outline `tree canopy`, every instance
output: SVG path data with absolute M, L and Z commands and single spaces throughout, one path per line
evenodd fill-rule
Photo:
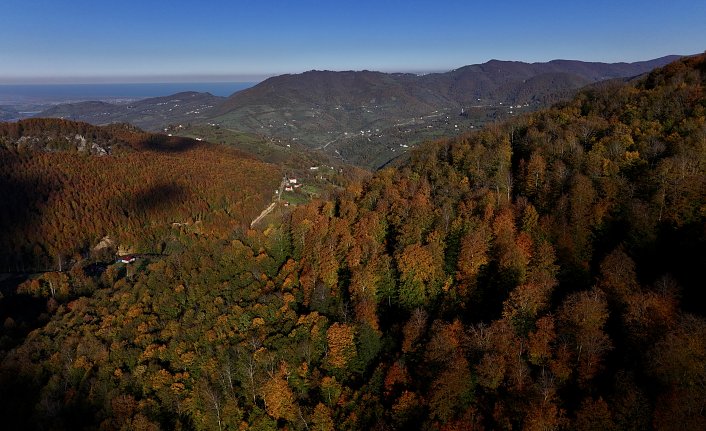
M 142 211 L 141 223 L 160 223 L 174 217 L 212 217 L 211 227 L 193 235 L 175 236 L 171 253 L 130 268 L 114 263 L 98 276 L 79 265 L 69 272 L 49 273 L 21 285 L 22 294 L 39 302 L 43 315 L 40 327 L 18 340 L 18 323 L 5 319 L 0 370 L 3 417 L 11 429 L 338 429 L 706 429 L 706 314 L 701 273 L 706 256 L 706 55 L 681 60 L 632 83 L 611 83 L 586 89 L 569 102 L 458 138 L 422 144 L 403 167 L 381 170 L 368 180 L 353 182 L 333 198 L 297 206 L 263 231 L 218 228 L 243 222 L 230 207 L 251 205 L 222 187 L 230 181 L 226 162 L 204 148 L 184 166 L 170 152 L 123 154 L 106 156 L 2 150 L 4 178 L 18 178 L 19 166 L 31 166 L 45 178 L 73 178 L 68 167 L 81 162 L 83 179 L 66 185 L 99 180 L 102 165 L 120 171 L 128 160 L 138 166 L 150 157 L 165 158 L 164 169 L 133 168 L 138 177 L 127 196 L 139 195 L 142 185 L 193 178 L 174 198 L 183 204 L 154 209 L 125 205 L 129 213 Z M 32 224 L 67 223 L 82 212 L 75 204 L 62 219 L 43 211 Z M 121 231 L 116 223 L 96 221 L 96 232 L 110 225 L 121 235 L 142 235 L 140 229 Z M 251 174 L 244 161 L 238 175 Z M 147 244 L 161 237 L 143 236 Z M 15 245 L 34 247 L 33 240 Z

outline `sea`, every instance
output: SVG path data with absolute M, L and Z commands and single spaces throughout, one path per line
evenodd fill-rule
M 110 84 L 25 84 L 21 85 L 9 84 L 0 84 L 0 105 L 39 104 L 47 104 L 66 103 L 82 101 L 100 101 L 117 102 L 164 96 L 186 91 L 207 92 L 217 96 L 228 96 L 236 92 L 253 86 L 257 82 L 186 82 L 182 83 L 132 83 Z

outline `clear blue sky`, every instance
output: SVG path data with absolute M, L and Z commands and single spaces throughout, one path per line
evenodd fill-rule
M 645 60 L 669 54 L 692 54 L 706 51 L 706 0 L 580 1 L 389 1 L 347 0 L 343 1 L 281 0 L 214 1 L 175 0 L 2 0 L 0 7 L 0 82 L 37 81 L 88 81 L 121 82 L 180 80 L 256 80 L 268 75 L 299 72 L 312 69 L 406 71 L 442 71 L 495 58 L 531 62 L 560 58 L 608 62 Z

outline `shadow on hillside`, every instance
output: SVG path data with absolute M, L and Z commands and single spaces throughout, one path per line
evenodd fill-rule
M 704 286 L 703 270 L 706 259 L 706 231 L 703 221 L 695 221 L 676 228 L 672 226 L 663 226 L 660 230 L 653 249 L 646 252 L 646 261 L 650 263 L 645 266 L 650 279 L 655 279 L 665 272 L 674 276 L 681 287 L 681 302 L 683 310 L 706 317 L 706 290 Z M 653 268 L 663 268 L 662 273 L 653 272 Z
M 128 199 L 132 202 L 126 202 L 124 206 L 135 208 L 137 211 L 146 213 L 168 209 L 174 206 L 186 201 L 188 194 L 187 190 L 183 185 L 168 183 L 161 183 L 153 186 L 136 194 Z
M 3 292 L 4 297 L 0 301 L 0 335 L 2 339 L 0 343 L 0 349 L 7 351 L 22 343 L 27 335 L 33 330 L 42 326 L 46 323 L 47 299 L 36 297 L 23 293 L 17 293 L 19 285 L 28 279 L 28 275 L 16 274 L 15 275 L 3 276 L 0 282 L 0 288 Z
M 32 419 L 34 415 L 35 403 L 39 401 L 41 388 L 38 384 L 36 380 L 22 371 L 19 364 L 13 364 L 1 363 L 0 368 L 0 399 L 0 413 L 3 418 L 3 429 L 8 430 L 21 430 L 28 429 L 28 424 L 32 423 Z
M 50 184 L 48 179 L 33 175 L 28 175 L 20 164 L 17 156 L 6 152 L 0 152 L 0 272 L 15 272 L 24 270 L 23 263 L 31 262 L 31 251 L 28 244 L 19 245 L 26 238 L 27 229 L 31 228 L 32 220 L 37 220 L 37 214 L 41 212 L 41 206 L 37 208 L 38 204 L 47 198 L 49 190 L 60 188 L 59 184 Z
M 174 153 L 185 152 L 202 145 L 202 143 L 193 139 L 188 138 L 163 135 L 153 135 L 139 145 L 141 149 L 155 152 Z

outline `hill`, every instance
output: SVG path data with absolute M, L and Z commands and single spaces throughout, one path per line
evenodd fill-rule
M 138 266 L 110 265 L 100 277 L 85 271 L 47 274 L 20 285 L 19 296 L 36 304 L 43 317 L 39 328 L 24 339 L 19 315 L 5 318 L 3 342 L 10 347 L 0 360 L 0 407 L 7 429 L 232 429 L 483 429 L 669 430 L 706 428 L 706 313 L 702 272 L 706 249 L 706 54 L 678 61 L 634 81 L 592 86 L 560 105 L 457 137 L 426 143 L 415 148 L 406 162 L 354 183 L 331 199 L 318 200 L 273 217 L 261 231 L 233 232 L 226 238 L 195 236 L 191 245 L 154 262 Z
M 43 111 L 35 116 L 41 118 L 60 118 L 77 121 L 82 121 L 97 125 L 104 125 L 114 123 L 129 123 L 146 130 L 153 131 L 162 131 L 168 124 L 184 124 L 200 122 L 209 117 L 214 108 L 226 99 L 209 93 L 183 92 L 169 96 L 143 99 L 127 104 L 119 104 L 95 101 L 91 101 L 67 104 L 60 104 Z
M 3 197 L 0 221 L 0 270 L 5 271 L 58 268 L 61 261 L 79 260 L 106 236 L 113 238 L 117 245 L 145 253 L 161 252 L 180 231 L 173 229 L 173 224 L 197 226 L 200 233 L 223 232 L 245 228 L 267 203 L 280 178 L 279 168 L 256 160 L 251 156 L 228 147 L 194 140 L 146 133 L 127 125 L 100 127 L 63 120 L 32 119 L 11 123 L 0 123 L 0 193 Z
M 465 131 L 541 108 L 570 97 L 580 87 L 604 80 L 635 77 L 674 60 L 679 56 L 670 56 L 643 62 L 614 64 L 559 60 L 543 63 L 528 63 L 493 60 L 483 64 L 465 66 L 449 72 L 420 75 L 399 73 L 310 71 L 301 74 L 276 76 L 224 99 L 205 93 L 181 93 L 166 97 L 145 99 L 129 104 L 94 102 L 58 105 L 40 113 L 36 117 L 66 118 L 99 125 L 126 122 L 150 131 L 162 131 L 169 125 L 214 125 L 240 133 L 248 133 L 296 142 L 305 148 L 318 149 L 344 162 L 372 169 L 380 168 L 418 143 L 444 136 L 455 136 Z
M 491 103 L 521 104 L 545 101 L 568 90 L 574 90 L 590 83 L 610 79 L 632 77 L 640 75 L 676 60 L 680 56 L 667 56 L 658 59 L 632 63 L 606 63 L 565 60 L 555 60 L 545 63 L 529 63 L 493 60 L 483 64 L 466 66 L 444 74 L 434 74 L 421 77 L 426 84 L 434 87 L 460 104 L 472 105 L 477 104 L 477 99 L 485 100 Z
M 312 148 L 320 148 L 350 163 L 377 168 L 396 156 L 392 150 L 400 148 L 393 143 L 407 133 L 417 132 L 420 141 L 442 135 L 452 135 L 500 118 L 537 109 L 569 96 L 580 87 L 602 80 L 637 76 L 675 60 L 677 55 L 644 62 L 612 64 L 557 60 L 546 63 L 528 63 L 493 60 L 483 64 L 466 66 L 449 72 L 423 75 L 382 73 L 369 71 L 351 72 L 310 71 L 297 75 L 284 75 L 271 78 L 255 86 L 232 95 L 214 111 L 213 122 L 246 131 L 295 139 Z

